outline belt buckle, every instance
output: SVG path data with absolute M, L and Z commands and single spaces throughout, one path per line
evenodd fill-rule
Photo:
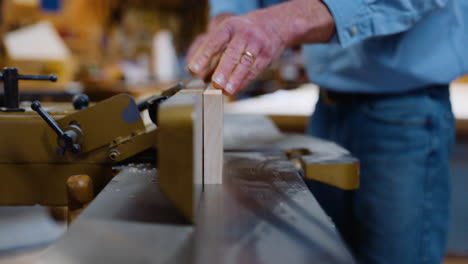
M 320 95 L 322 99 L 322 100 L 325 104 L 332 105 L 337 105 L 335 104 L 339 103 L 330 96 L 328 91 L 323 89 L 320 89 Z

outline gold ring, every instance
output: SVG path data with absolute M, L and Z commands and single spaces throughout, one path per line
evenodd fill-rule
M 243 54 L 247 55 L 249 57 L 254 61 L 255 61 L 255 57 L 252 53 L 248 51 L 244 51 Z

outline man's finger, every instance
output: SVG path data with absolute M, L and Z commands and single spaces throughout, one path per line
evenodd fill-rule
M 217 53 L 214 57 L 213 56 L 208 66 L 204 72 L 203 73 L 202 77 L 205 82 L 208 83 L 211 81 L 212 77 L 213 74 L 216 68 L 219 63 L 221 57 L 221 53 Z
M 188 67 L 191 72 L 203 78 L 202 74 L 206 73 L 208 67 L 209 67 L 213 57 L 217 54 L 222 52 L 226 47 L 230 41 L 231 35 L 232 30 L 230 29 L 230 25 L 226 23 L 226 25 L 220 26 L 219 29 L 215 30 L 207 35 L 200 47 L 198 48 L 193 57 L 189 62 Z
M 233 94 L 243 88 L 242 85 L 244 81 L 247 77 L 256 72 L 254 66 L 259 58 L 257 58 L 260 53 L 261 47 L 260 42 L 256 41 L 250 41 L 246 47 L 241 53 L 238 64 L 236 65 L 228 79 L 227 83 L 224 88 L 228 94 Z
M 243 89 L 252 82 L 267 68 L 269 64 L 268 62 L 263 60 L 264 59 L 258 59 L 255 64 L 252 68 L 250 72 L 242 79 L 241 84 L 240 84 L 238 89 L 234 91 L 234 93 L 238 92 L 238 91 Z
M 195 53 L 200 47 L 206 37 L 206 35 L 204 34 L 195 39 L 195 40 L 191 45 L 187 53 L 187 60 L 186 58 L 187 65 L 189 61 L 190 62 L 195 54 Z
M 242 54 L 245 49 L 247 40 L 242 37 L 237 36 L 230 42 L 223 54 L 219 62 L 213 75 L 212 82 L 215 87 L 219 89 L 224 89 L 226 84 L 228 80 L 232 74 L 236 66 L 240 61 Z

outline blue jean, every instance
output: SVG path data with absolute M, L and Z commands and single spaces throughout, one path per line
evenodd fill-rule
M 310 135 L 334 141 L 346 148 L 359 159 L 361 164 L 360 187 L 355 191 L 344 191 L 316 182 L 308 181 L 307 184 L 319 202 L 332 219 L 359 263 L 370 263 L 374 264 L 387 263 L 395 264 L 440 263 L 444 255 L 448 225 L 450 192 L 450 183 L 448 163 L 449 156 L 454 140 L 454 121 L 447 87 L 434 87 L 397 95 L 374 97 L 363 99 L 354 99 L 347 103 L 327 104 L 320 98 L 307 130 Z

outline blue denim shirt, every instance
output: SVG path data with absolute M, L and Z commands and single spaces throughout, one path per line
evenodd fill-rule
M 327 5 L 335 19 L 336 27 L 336 35 L 328 44 L 304 45 L 304 55 L 309 76 L 314 83 L 332 90 L 350 92 L 382 93 L 399 92 L 437 84 L 446 84 L 461 75 L 468 72 L 468 0 L 321 0 Z M 238 15 L 282 2 L 281 0 L 210 0 L 212 16 L 226 12 L 230 12 Z

